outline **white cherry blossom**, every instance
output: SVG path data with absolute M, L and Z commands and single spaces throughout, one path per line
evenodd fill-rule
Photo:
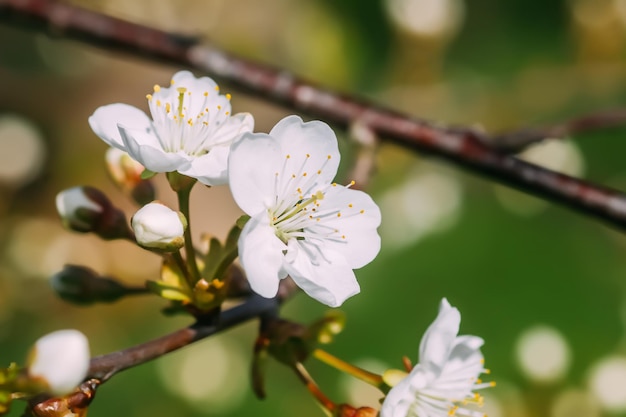
M 142 110 L 126 104 L 116 103 L 98 108 L 89 119 L 92 130 L 109 145 L 127 152 L 134 159 L 153 172 L 170 172 L 175 171 L 194 178 L 207 185 L 218 185 L 227 183 L 227 161 L 231 143 L 243 133 L 252 131 L 254 124 L 253 117 L 247 113 L 231 114 L 230 95 L 221 95 L 215 82 L 207 77 L 195 78 L 189 71 L 180 71 L 173 76 L 170 87 L 165 88 L 155 84 L 153 94 L 147 95 L 152 120 Z
M 268 134 L 246 134 L 232 146 L 229 162 L 230 187 L 235 200 L 244 212 L 251 216 L 239 237 L 239 257 L 253 290 L 264 297 L 276 296 L 280 280 L 289 275 L 306 293 L 323 303 L 333 307 L 341 305 L 345 299 L 359 292 L 360 288 L 353 271 L 372 261 L 380 250 L 380 238 L 376 230 L 381 220 L 379 208 L 366 193 L 332 182 L 336 174 L 340 158 L 336 136 L 327 124 L 317 121 L 305 123 L 297 115 L 283 118 Z
M 388 371 L 383 377 L 388 384 L 393 386 L 382 404 L 380 417 L 450 417 L 454 416 L 483 417 L 485 413 L 465 407 L 470 403 L 482 405 L 483 397 L 473 391 L 496 385 L 492 382 L 483 382 L 478 378 L 481 373 L 490 373 L 484 367 L 484 360 L 480 348 L 484 342 L 479 336 L 458 336 L 460 321 L 460 312 L 444 298 L 441 302 L 438 316 L 429 327 L 422 338 L 419 350 L 419 363 L 403 378 L 398 378 L 401 371 Z

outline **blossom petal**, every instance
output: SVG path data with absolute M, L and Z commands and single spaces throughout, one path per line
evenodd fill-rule
M 316 175 L 315 179 L 318 184 L 328 184 L 334 179 L 339 165 L 340 159 L 336 135 L 328 125 L 320 121 L 312 121 L 304 123 L 300 117 L 293 115 L 281 119 L 268 134 L 280 142 L 282 152 L 291 156 L 291 163 L 296 167 L 304 166 L 304 171 L 309 170 L 308 175 Z
M 429 326 L 420 343 L 419 354 L 419 363 L 437 375 L 441 373 L 442 369 L 446 362 L 457 336 L 460 324 L 460 313 L 456 308 L 451 306 L 445 298 L 441 301 L 438 315 L 434 322 Z
M 286 262 L 284 267 L 297 285 L 313 298 L 331 307 L 338 307 L 348 298 L 360 292 L 360 287 L 350 266 L 342 255 L 330 250 L 323 250 L 323 259 L 319 259 L 316 263 L 312 262 L 311 251 L 316 249 L 305 246 L 307 244 L 292 238 L 288 244 L 289 248 L 286 257 L 293 257 L 292 262 Z
M 267 216 L 263 215 L 257 218 L 251 218 L 244 227 L 238 241 L 240 261 L 245 271 L 252 290 L 263 297 L 271 298 L 277 294 L 280 280 L 286 277 L 286 273 L 282 268 L 284 256 L 282 251 L 286 249 L 285 244 L 276 237 L 274 230 L 267 221 Z
M 381 244 L 380 237 L 376 229 L 381 224 L 381 211 L 368 194 L 358 190 L 354 190 L 341 186 L 335 186 L 329 188 L 321 202 L 324 210 L 329 211 L 335 209 L 341 214 L 325 221 L 319 226 L 311 228 L 312 230 L 326 228 L 338 230 L 338 234 L 346 237 L 342 239 L 328 242 L 329 247 L 343 255 L 353 269 L 358 269 L 371 262 L 379 253 Z
M 165 152 L 158 144 L 158 140 L 155 135 L 144 130 L 134 129 L 119 125 L 119 131 L 126 149 L 130 156 L 148 169 L 154 172 L 169 172 L 188 169 L 191 165 L 187 156 L 180 153 Z
M 228 143 L 229 144 L 238 138 L 238 135 L 241 135 L 247 132 L 252 132 L 254 128 L 254 117 L 249 113 L 238 113 L 226 119 L 224 123 L 216 130 L 212 137 L 212 141 L 213 145 Z
M 228 174 L 230 187 L 234 200 L 243 211 L 252 216 L 262 212 L 265 214 L 268 207 L 275 203 L 276 167 L 283 163 L 283 157 L 280 152 L 279 146 L 275 139 L 266 134 L 258 133 L 246 133 L 232 145 L 228 162 Z
M 118 128 L 118 123 L 134 129 L 143 130 L 152 128 L 151 120 L 143 111 L 133 106 L 121 103 L 116 103 L 100 107 L 89 117 L 88 121 L 93 131 L 104 141 L 109 145 L 125 151 L 126 149 Z
M 209 153 L 191 160 L 191 166 L 186 170 L 179 170 L 180 173 L 190 177 L 198 179 L 202 183 L 206 185 L 213 186 L 222 185 L 227 183 L 228 176 L 227 175 L 228 157 L 230 150 L 230 146 L 217 146 L 211 149 Z
M 380 417 L 407 417 L 409 409 L 415 398 L 410 385 L 410 376 L 400 381 L 385 397 L 380 412 Z

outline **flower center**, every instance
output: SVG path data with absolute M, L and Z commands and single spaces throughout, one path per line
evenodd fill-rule
M 227 120 L 230 114 L 230 95 L 223 96 L 219 95 L 217 86 L 214 92 L 205 91 L 198 94 L 185 86 L 165 88 L 155 85 L 153 94 L 148 94 L 147 97 L 155 131 L 161 146 L 167 152 L 175 153 L 182 152 L 191 156 L 200 156 L 209 152 L 211 148 L 224 143 L 229 140 L 220 140 L 216 132 Z
M 342 204 L 336 197 L 339 193 L 332 193 L 328 195 L 329 190 L 339 185 L 335 183 L 327 183 L 321 175 L 332 155 L 325 158 L 311 158 L 311 154 L 305 154 L 305 158 L 294 158 L 286 154 L 282 170 L 275 173 L 275 195 L 273 205 L 267 209 L 271 225 L 275 230 L 276 236 L 286 244 L 291 239 L 301 240 L 303 244 L 312 244 L 320 254 L 319 246 L 328 241 L 346 242 L 346 235 L 341 232 L 337 224 L 339 219 L 343 220 L 353 215 L 363 214 L 365 210 L 358 210 L 351 204 L 341 208 Z M 352 186 L 355 182 L 351 182 L 347 187 Z

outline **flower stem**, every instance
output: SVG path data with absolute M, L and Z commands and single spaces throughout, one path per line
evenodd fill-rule
M 324 350 L 316 349 L 312 353 L 315 358 L 328 365 L 338 370 L 346 373 L 376 387 L 380 387 L 384 383 L 381 375 L 370 372 L 346 362 L 339 358 L 334 356 Z
M 337 405 L 324 394 L 308 372 L 304 366 L 301 362 L 296 362 L 292 367 L 292 368 L 309 391 L 315 398 L 324 409 L 327 413 L 327 415 L 332 416 L 337 407 Z
M 201 278 L 197 263 L 195 250 L 192 239 L 190 215 L 190 195 L 193 184 L 191 186 L 182 188 L 177 191 L 179 207 L 180 212 L 184 215 L 187 221 L 187 226 L 184 232 L 184 245 L 185 249 L 187 270 L 191 276 L 191 280 L 190 285 L 193 287 Z

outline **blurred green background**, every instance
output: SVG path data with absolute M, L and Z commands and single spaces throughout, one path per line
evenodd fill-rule
M 400 366 L 402 354 L 416 359 L 420 336 L 434 317 L 441 297 L 447 297 L 462 313 L 461 333 L 484 336 L 486 362 L 498 387 L 486 391 L 485 410 L 490 417 L 525 417 L 626 416 L 626 238 L 604 225 L 399 148 L 383 144 L 377 156 L 377 170 L 370 189 L 383 212 L 381 256 L 358 273 L 363 292 L 343 305 L 349 323 L 328 351 L 376 370 Z M 231 51 L 289 69 L 319 83 L 362 95 L 411 114 L 446 123 L 479 126 L 492 132 L 564 120 L 580 113 L 620 106 L 626 98 L 626 0 L 345 0 L 341 1 L 225 0 L 85 0 L 81 5 L 120 17 L 181 33 L 200 35 Z M 0 26 L 0 353 L 3 363 L 22 362 L 29 346 L 42 334 L 60 328 L 78 328 L 89 337 L 93 355 L 121 349 L 187 325 L 188 319 L 162 317 L 163 301 L 146 297 L 86 308 L 67 305 L 54 296 L 46 279 L 66 263 L 80 263 L 137 285 L 158 275 L 158 258 L 123 242 L 105 243 L 91 237 L 63 231 L 54 209 L 54 195 L 62 189 L 83 183 L 100 187 L 131 215 L 136 208 L 106 179 L 103 157 L 106 146 L 90 130 L 86 119 L 99 106 L 119 101 L 145 108 L 145 95 L 155 83 L 165 83 L 177 69 L 134 57 L 125 56 L 7 26 Z M 254 399 L 247 378 L 256 325 L 252 323 L 117 376 L 100 389 L 89 416 L 166 416 L 323 415 L 294 376 L 276 364 L 270 366 L 266 401 Z M 549 141 L 526 151 L 522 156 L 548 167 L 626 190 L 626 129 L 612 129 L 559 141 Z M 203 231 L 222 237 L 240 213 L 225 189 L 196 189 L 191 201 L 196 233 Z M 378 394 L 312 360 L 311 371 L 334 401 L 376 405 Z M 258 131 L 267 131 L 289 111 L 233 91 L 233 110 L 254 113 Z M 284 308 L 284 316 L 308 323 L 324 313 L 324 307 L 300 294 Z M 174 205 L 174 199 L 160 179 L 160 199 Z M 21 413 L 20 403 L 11 415 Z

